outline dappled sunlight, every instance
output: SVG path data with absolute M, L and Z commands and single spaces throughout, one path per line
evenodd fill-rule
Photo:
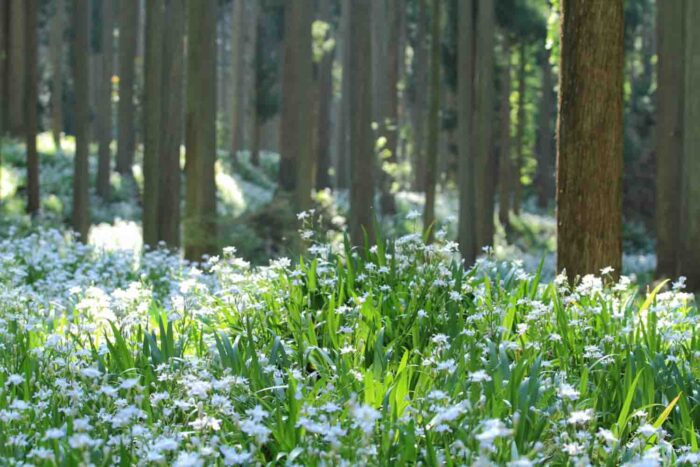
M 89 233 L 89 239 L 88 243 L 96 248 L 108 251 L 123 250 L 133 251 L 136 255 L 140 253 L 143 245 L 141 226 L 138 222 L 116 218 L 113 223 L 102 223 L 92 226 Z

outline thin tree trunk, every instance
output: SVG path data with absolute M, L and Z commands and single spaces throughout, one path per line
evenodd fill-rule
M 430 98 L 428 120 L 428 134 L 424 182 L 425 192 L 425 202 L 423 216 L 424 229 L 428 234 L 428 241 L 432 241 L 434 234 L 436 185 L 437 179 L 437 166 L 439 146 L 440 118 L 440 93 L 441 87 L 440 70 L 441 64 L 440 55 L 441 51 L 440 36 L 441 12 L 440 8 L 441 0 L 433 0 L 432 16 L 431 39 Z
M 231 120 L 232 144 L 231 149 L 234 162 L 238 152 L 243 149 L 243 140 L 245 115 L 243 103 L 245 87 L 244 88 L 245 30 L 246 19 L 245 16 L 245 0 L 233 0 L 233 7 L 232 30 L 231 34 L 232 66 L 231 80 L 232 96 L 231 108 L 232 114 Z
M 216 195 L 215 172 L 216 148 L 216 0 L 202 0 L 187 3 L 187 35 L 188 39 L 187 58 L 186 160 L 186 207 L 184 227 L 185 231 L 185 258 L 198 262 L 204 254 L 214 254 L 218 248 L 216 230 Z
M 162 0 L 149 0 L 146 4 L 146 33 L 145 70 L 144 109 L 144 142 L 143 173 L 144 181 L 142 223 L 144 244 L 153 247 L 157 246 L 159 234 L 159 181 L 161 169 L 160 164 L 162 130 L 161 119 L 163 110 L 161 88 L 164 84 L 162 63 L 163 45 L 163 27 L 164 5 Z
M 50 23 L 50 53 L 51 75 L 51 111 L 50 116 L 51 128 L 54 144 L 57 150 L 61 151 L 61 135 L 63 127 L 63 53 L 65 4 L 64 0 L 55 0 L 55 10 Z
M 259 131 L 260 119 L 258 114 L 259 108 L 258 82 L 260 78 L 258 64 L 258 43 L 261 39 L 259 36 L 259 18 L 262 16 L 259 10 L 259 6 L 257 2 L 252 2 L 250 6 L 250 20 L 251 24 L 250 29 L 250 43 L 248 48 L 249 54 L 249 66 L 248 66 L 250 78 L 248 85 L 249 91 L 248 103 L 250 118 L 249 126 L 250 156 L 251 164 L 255 158 L 259 163 Z M 255 150 L 256 154 L 252 154 Z
M 349 40 L 346 44 L 349 48 L 348 78 L 350 82 L 348 99 L 349 105 L 349 144 L 352 167 L 352 183 L 350 189 L 350 233 L 354 245 L 363 245 L 365 232 L 370 240 L 374 239 L 373 228 L 374 176 L 375 162 L 373 147 L 371 123 L 372 109 L 371 78 L 372 74 L 371 65 L 371 9 L 370 0 L 352 0 L 350 7 L 349 32 Z
M 88 61 L 89 53 L 89 0 L 73 0 L 73 76 L 75 100 L 75 140 L 76 148 L 75 152 L 73 186 L 73 229 L 80 234 L 79 240 L 87 243 L 90 224 L 89 201 L 89 179 L 88 164 L 90 116 L 89 97 L 89 65 Z
M 26 0 L 11 0 L 9 26 L 9 47 L 8 54 L 9 62 L 7 70 L 9 91 L 8 92 L 8 117 L 7 121 L 9 133 L 15 136 L 23 136 L 24 114 L 25 78 L 26 54 L 25 32 L 26 20 Z
M 183 116 L 184 56 L 184 44 L 186 0 L 165 0 L 165 25 L 163 51 L 163 84 L 161 88 L 163 112 L 161 126 L 160 164 L 161 168 L 159 184 L 159 228 L 158 239 L 165 242 L 170 248 L 178 248 L 180 244 L 180 200 L 181 184 L 180 151 L 182 139 Z
M 102 7 L 101 38 L 102 67 L 99 79 L 97 109 L 97 116 L 99 147 L 98 158 L 97 181 L 96 187 L 98 195 L 104 200 L 109 200 L 111 189 L 110 185 L 111 163 L 112 121 L 113 116 L 112 109 L 112 78 L 114 58 L 114 3 L 110 0 L 103 0 Z
M 25 123 L 27 158 L 27 204 L 26 209 L 28 214 L 33 215 L 37 214 L 40 208 L 39 171 L 39 164 L 37 151 L 36 138 L 38 130 L 38 114 L 37 116 L 39 78 L 38 73 L 38 0 L 26 0 L 26 36 L 25 40 L 27 56 L 26 61 L 25 106 Z
M 325 52 L 318 66 L 318 113 L 316 147 L 317 164 L 315 185 L 317 190 L 320 190 L 331 187 L 330 173 L 331 159 L 330 151 L 332 130 L 331 119 L 331 105 L 333 97 L 333 78 L 332 73 L 335 49 Z M 320 19 L 328 24 L 331 24 L 331 0 L 320 0 Z M 329 30 L 329 35 L 333 33 Z
M 511 198 L 514 178 L 513 173 L 513 163 L 511 157 L 511 121 L 510 117 L 511 109 L 510 103 L 511 85 L 511 55 L 509 39 L 504 36 L 503 43 L 503 58 L 504 62 L 501 72 L 501 103 L 500 107 L 499 166 L 498 182 L 499 192 L 499 211 L 498 213 L 499 221 L 508 235 L 510 232 L 510 226 L 509 217 L 511 205 Z
M 524 142 L 526 121 L 525 106 L 526 78 L 526 48 L 524 43 L 520 43 L 518 82 L 518 105 L 517 116 L 516 139 L 516 157 L 513 166 L 513 211 L 515 215 L 519 215 L 522 202 L 522 190 L 523 190 L 521 178 L 522 174 L 522 167 L 524 159 Z
M 427 102 L 425 89 L 428 89 L 428 71 L 429 61 L 427 47 L 427 36 L 426 25 L 428 13 L 427 0 L 419 0 L 419 5 L 416 46 L 413 67 L 413 71 L 415 75 L 415 92 L 413 132 L 414 137 L 412 170 L 414 191 L 424 191 L 426 150 L 426 112 Z
M 339 123 L 336 174 L 336 184 L 337 188 L 346 189 L 350 187 L 351 183 L 351 177 L 349 139 L 349 124 L 350 119 L 349 110 L 349 104 L 350 82 L 349 78 L 350 34 L 350 19 L 351 0 L 342 0 L 341 22 L 340 59 L 342 68 L 341 99 L 339 107 L 339 115 L 338 119 Z
M 545 50 L 542 60 L 542 84 L 540 108 L 538 116 L 537 145 L 537 166 L 536 170 L 537 196 L 538 206 L 543 209 L 547 207 L 554 196 L 554 161 L 553 148 L 554 140 L 552 124 L 552 112 L 555 100 L 549 48 Z
M 656 133 L 657 137 L 656 144 L 657 169 L 656 178 L 656 247 L 657 263 L 656 276 L 661 277 L 673 277 L 679 273 L 681 246 L 681 200 L 683 145 L 683 129 L 685 60 L 684 51 L 685 47 L 684 32 L 685 14 L 684 10 L 685 0 L 657 3 L 658 61 L 658 85 L 657 98 L 658 112 Z
M 7 69 L 7 22 L 9 10 L 9 0 L 0 0 L 0 141 L 5 134 L 5 119 L 8 111 L 7 104 L 7 77 L 6 73 Z
M 138 39 L 138 31 L 140 6 L 138 1 L 119 1 L 119 7 L 119 89 L 118 118 L 118 139 L 116 169 L 120 174 L 131 176 L 135 147 L 135 129 L 134 122 L 136 118 L 136 111 L 134 101 L 135 73 L 135 58 Z
M 386 215 L 394 215 L 396 211 L 396 204 L 393 192 L 394 177 L 393 172 L 398 160 L 397 154 L 398 148 L 398 134 L 399 130 L 398 111 L 399 102 L 398 89 L 400 61 L 399 49 L 400 39 L 400 19 L 398 0 L 386 0 L 386 15 L 387 21 L 386 30 L 386 78 L 385 82 L 386 104 L 383 126 L 384 135 L 387 140 L 386 147 L 388 154 L 385 161 L 388 165 L 389 170 L 382 170 L 382 192 L 381 205 L 382 213 Z
M 494 43 L 495 13 L 493 0 L 479 0 L 476 25 L 475 108 L 474 140 L 475 148 L 475 196 L 477 225 L 476 234 L 476 244 L 478 249 L 493 244 L 494 216 L 494 192 L 493 188 L 494 174 L 493 138 L 494 94 L 493 70 L 494 58 Z
M 461 0 L 458 5 L 458 72 L 458 123 L 459 127 L 458 144 L 459 151 L 458 170 L 459 205 L 458 240 L 462 257 L 466 265 L 471 265 L 475 260 L 478 253 L 476 241 L 475 173 L 475 164 L 473 147 L 473 130 L 474 74 L 474 33 L 473 0 Z
M 576 0 L 562 0 L 561 54 L 557 157 L 557 267 L 560 272 L 565 269 L 570 279 L 590 273 L 598 274 L 603 267 L 613 267 L 618 275 L 621 267 L 622 245 L 621 239 L 622 223 L 623 105 L 624 27 L 623 0 L 584 3 Z

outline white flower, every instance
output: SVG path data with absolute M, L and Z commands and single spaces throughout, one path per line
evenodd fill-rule
M 562 383 L 558 390 L 558 394 L 560 398 L 569 400 L 574 401 L 578 400 L 580 393 L 572 386 L 566 383 Z
M 485 370 L 478 370 L 470 373 L 468 377 L 468 381 L 471 382 L 477 383 L 482 382 L 486 382 L 491 381 L 492 378 L 488 374 Z
M 354 427 L 359 428 L 368 435 L 373 432 L 376 421 L 381 417 L 381 413 L 377 410 L 370 406 L 362 404 L 354 406 L 352 410 L 353 423 Z
M 204 461 L 200 458 L 198 454 L 185 452 L 184 451 L 179 454 L 174 464 L 173 463 L 174 467 L 201 467 L 204 465 Z
M 481 433 L 475 436 L 475 437 L 479 442 L 482 448 L 490 448 L 496 439 L 509 436 L 512 432 L 512 430 L 508 429 L 504 423 L 499 419 L 488 419 L 482 422 L 483 429 Z
M 18 374 L 11 374 L 7 379 L 7 384 L 16 386 L 23 383 L 24 381 L 24 377 Z
M 252 455 L 251 453 L 243 451 L 237 451 L 235 447 L 222 446 L 219 448 L 224 458 L 224 464 L 228 466 L 234 465 L 238 465 L 246 463 L 251 461 Z
M 658 432 L 658 429 L 656 428 L 652 425 L 648 423 L 646 423 L 642 425 L 637 429 L 637 432 L 646 437 L 650 437 Z
M 573 425 L 585 424 L 593 418 L 593 413 L 592 409 L 584 409 L 586 410 L 574 411 L 572 412 L 567 420 L 567 423 Z

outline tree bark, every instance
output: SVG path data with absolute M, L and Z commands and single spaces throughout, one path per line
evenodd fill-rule
M 459 151 L 458 168 L 459 208 L 458 233 L 459 248 L 465 265 L 470 265 L 475 261 L 478 251 L 476 240 L 475 165 L 473 145 L 474 63 L 474 21 L 473 0 L 461 0 L 458 5 L 458 107 L 458 147 Z
M 184 227 L 185 231 L 185 257 L 190 260 L 199 261 L 203 255 L 215 253 L 217 249 L 215 164 L 216 160 L 216 7 L 216 0 L 201 0 L 196 2 L 188 2 L 187 19 L 188 28 L 187 69 L 186 151 L 186 207 Z
M 80 241 L 86 243 L 88 239 L 88 233 L 90 225 L 89 200 L 89 173 L 88 168 L 89 146 L 90 113 L 89 92 L 89 65 L 88 61 L 90 49 L 89 44 L 89 0 L 73 0 L 73 76 L 75 100 L 75 153 L 73 187 L 73 208 L 72 225 L 74 230 L 80 234 Z
M 7 62 L 7 24 L 9 9 L 9 0 L 0 0 L 0 139 L 4 136 L 6 128 L 5 127 L 6 116 L 8 112 L 7 103 Z
M 119 1 L 119 7 L 119 91 L 118 116 L 118 139 L 116 169 L 122 175 L 131 176 L 135 147 L 135 130 L 134 123 L 136 116 L 136 111 L 134 101 L 135 73 L 135 60 L 138 37 L 140 6 L 138 1 Z
M 232 113 L 231 122 L 232 139 L 231 144 L 231 148 L 233 160 L 237 157 L 237 152 L 243 149 L 243 144 L 245 113 L 243 104 L 244 100 L 244 86 L 245 30 L 246 19 L 245 16 L 245 0 L 233 0 L 233 7 L 232 30 L 231 34 L 232 68 L 231 78 L 232 96 L 231 109 Z
M 178 248 L 180 244 L 180 198 L 181 184 L 180 151 L 182 139 L 183 117 L 184 55 L 184 41 L 186 4 L 185 0 L 165 0 L 165 25 L 163 51 L 163 83 L 161 87 L 163 112 L 161 126 L 161 143 L 159 193 L 159 230 L 158 239 L 165 242 L 170 248 Z
M 513 168 L 513 162 L 511 156 L 511 121 L 510 117 L 511 111 L 510 101 L 511 87 L 511 54 L 509 38 L 504 37 L 503 44 L 503 57 L 504 61 L 501 73 L 501 97 L 500 114 L 499 123 L 500 121 L 498 182 L 499 194 L 499 211 L 498 213 L 499 221 L 505 230 L 506 234 L 510 234 L 510 226 L 509 217 L 511 205 L 511 196 L 513 192 L 513 183 L 514 179 Z
M 437 174 L 437 166 L 439 146 L 440 118 L 440 100 L 441 80 L 440 76 L 441 58 L 440 30 L 441 14 L 441 0 L 433 0 L 431 24 L 430 96 L 428 122 L 428 134 L 425 170 L 424 174 L 425 200 L 423 219 L 424 230 L 428 235 L 428 242 L 432 241 L 434 235 L 435 205 Z
M 350 123 L 349 104 L 350 82 L 349 78 L 350 36 L 350 18 L 351 0 L 342 0 L 341 14 L 340 57 L 342 71 L 341 94 L 341 99 L 339 107 L 339 115 L 338 119 L 339 123 L 336 174 L 336 187 L 343 189 L 350 188 L 351 182 L 351 166 L 349 142 L 349 127 Z
M 413 159 L 412 170 L 414 191 L 424 191 L 426 148 L 426 112 L 427 102 L 425 90 L 428 89 L 428 75 L 429 61 L 427 47 L 427 34 L 426 27 L 428 6 L 426 0 L 419 0 L 419 8 L 417 20 L 417 30 L 416 49 L 414 53 L 413 72 L 415 76 L 415 97 L 413 113 Z
M 515 215 L 519 215 L 522 202 L 522 192 L 523 188 L 521 179 L 522 173 L 522 167 L 524 159 L 526 116 L 525 109 L 526 77 L 526 47 L 524 43 L 521 43 L 519 53 L 518 84 L 518 105 L 517 116 L 516 139 L 516 157 L 513 166 L 513 211 Z
M 382 213 L 386 215 L 396 215 L 396 204 L 393 192 L 394 177 L 393 172 L 398 162 L 398 136 L 399 130 L 398 111 L 399 101 L 398 88 L 400 69 L 400 55 L 399 51 L 401 19 L 398 0 L 386 0 L 386 68 L 385 91 L 386 95 L 385 102 L 386 108 L 383 115 L 384 119 L 382 128 L 386 141 L 387 156 L 385 162 L 388 166 L 388 170 L 384 167 L 381 173 L 382 177 L 381 206 Z
M 60 151 L 61 147 L 61 135 L 63 127 L 63 47 L 65 20 L 65 4 L 64 0 L 55 0 L 55 10 L 50 23 L 50 53 L 51 75 L 51 93 L 50 97 L 51 101 L 50 122 L 55 148 Z
M 315 185 L 317 190 L 320 190 L 331 187 L 330 173 L 331 159 L 330 149 L 332 128 L 331 123 L 331 105 L 333 97 L 333 78 L 332 73 L 335 49 L 325 52 L 318 66 L 318 113 L 316 147 L 317 164 Z M 321 6 L 320 19 L 328 24 L 331 24 L 331 0 L 320 0 Z M 329 29 L 329 34 L 333 33 Z
M 557 156 L 557 268 L 561 271 L 565 269 L 570 279 L 589 273 L 598 274 L 602 268 L 610 266 L 618 273 L 621 267 L 622 189 L 621 185 L 623 158 L 623 87 L 624 27 L 623 0 L 612 0 L 582 3 L 576 0 L 562 0 L 561 61 Z
M 104 200 L 109 200 L 111 192 L 110 180 L 111 168 L 111 160 L 112 122 L 113 115 L 112 110 L 112 78 L 114 58 L 114 3 L 110 0 L 103 0 L 102 7 L 101 36 L 100 44 L 101 48 L 102 62 L 101 72 L 99 78 L 97 109 L 98 140 L 99 144 L 97 178 L 96 186 L 98 195 Z
M 9 39 L 7 76 L 8 74 L 8 112 L 7 121 L 9 133 L 15 136 L 23 136 L 24 114 L 24 105 L 23 101 L 25 90 L 26 45 L 25 41 L 26 7 L 25 0 L 10 0 Z
M 538 115 L 537 143 L 537 166 L 536 170 L 537 200 L 538 206 L 543 209 L 547 208 L 554 195 L 554 156 L 553 152 L 554 138 L 552 124 L 552 112 L 555 100 L 552 73 L 552 68 L 550 62 L 550 50 L 546 48 L 542 60 L 542 83 L 540 107 Z
M 681 246 L 681 238 L 679 226 L 681 222 L 682 190 L 683 128 L 685 63 L 684 48 L 685 0 L 668 1 L 657 4 L 658 61 L 658 71 L 656 147 L 657 166 L 656 181 L 656 249 L 657 261 L 656 276 L 661 277 L 673 277 L 679 273 Z
M 349 144 L 352 167 L 352 183 L 350 189 L 350 233 L 354 245 L 363 245 L 365 232 L 370 240 L 374 238 L 373 231 L 374 173 L 375 167 L 371 123 L 372 118 L 371 69 L 371 9 L 370 0 L 352 0 L 350 7 L 349 32 L 349 40 L 346 44 L 349 48 L 348 78 L 350 83 L 348 99 L 349 105 Z
M 493 187 L 494 177 L 493 137 L 494 91 L 493 69 L 494 65 L 494 45 L 495 13 L 493 0 L 479 0 L 477 11 L 476 33 L 475 102 L 475 112 L 474 137 L 476 170 L 475 168 L 476 216 L 477 221 L 476 238 L 477 249 L 493 244 L 494 220 L 494 191 Z
M 27 154 L 27 203 L 26 210 L 28 214 L 33 215 L 37 214 L 40 208 L 39 165 L 36 141 L 38 129 L 38 114 L 37 116 L 39 78 L 38 73 L 38 0 L 26 0 L 25 6 L 26 10 L 25 40 L 26 48 L 26 77 L 24 105 L 26 142 Z

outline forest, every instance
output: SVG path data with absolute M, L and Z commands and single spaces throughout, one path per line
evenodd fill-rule
M 700 0 L 0 0 L 0 466 L 390 465 L 562 465 L 687 466 L 700 464 L 700 317 L 695 294 L 700 292 L 700 90 Z

